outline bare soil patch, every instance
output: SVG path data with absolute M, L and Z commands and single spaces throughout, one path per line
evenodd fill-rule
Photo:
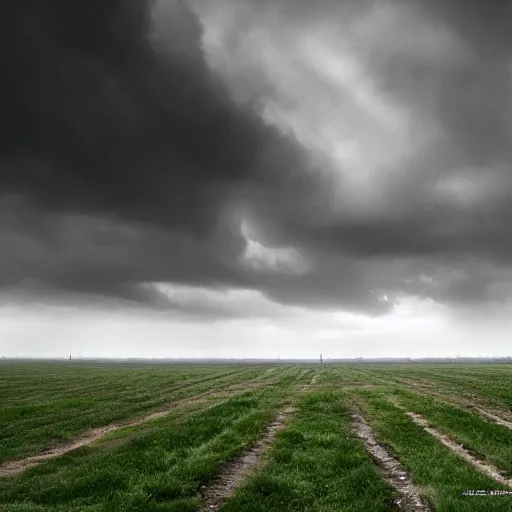
M 232 460 L 225 463 L 217 477 L 210 485 L 204 486 L 201 492 L 203 500 L 203 504 L 202 511 L 217 511 L 236 491 L 243 484 L 244 480 L 260 466 L 264 453 L 274 441 L 278 432 L 286 427 L 286 423 L 294 412 L 294 408 L 290 407 L 280 411 L 273 421 L 268 424 L 264 434 L 259 440 L 240 456 Z
M 492 465 L 478 459 L 469 453 L 463 446 L 431 427 L 428 421 L 420 415 L 412 412 L 406 412 L 407 415 L 418 425 L 424 428 L 424 430 L 439 440 L 439 441 L 453 452 L 471 464 L 476 469 L 492 478 L 497 482 L 512 488 L 512 479 L 503 476 L 498 469 L 493 466 Z
M 375 463 L 382 478 L 402 496 L 394 502 L 400 510 L 406 512 L 430 512 L 430 508 L 427 501 L 421 495 L 420 489 L 413 484 L 411 476 L 405 471 L 398 460 L 394 457 L 381 445 L 376 440 L 372 429 L 361 414 L 357 412 L 353 414 L 353 422 L 354 432 L 356 436 L 363 440 L 365 446 Z

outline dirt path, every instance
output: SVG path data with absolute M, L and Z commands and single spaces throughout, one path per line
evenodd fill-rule
M 432 428 L 427 420 L 420 415 L 412 412 L 406 412 L 407 415 L 418 425 L 424 428 L 424 430 L 433 436 L 453 452 L 468 462 L 479 471 L 486 474 L 497 482 L 508 486 L 512 488 L 512 480 L 501 475 L 498 469 L 491 465 L 474 457 L 465 449 L 447 436 Z
M 111 424 L 89 430 L 83 435 L 70 442 L 61 444 L 43 452 L 37 455 L 18 460 L 8 461 L 0 463 L 0 477 L 9 477 L 17 475 L 29 468 L 36 466 L 42 463 L 79 448 L 90 445 L 110 433 L 123 428 L 138 426 L 147 422 L 161 418 L 179 409 L 195 404 L 208 404 L 212 407 L 220 403 L 222 399 L 227 399 L 239 392 L 244 392 L 248 389 L 254 389 L 258 387 L 262 387 L 267 384 L 248 383 L 243 389 L 236 385 L 231 389 L 222 389 L 217 392 L 202 393 L 197 395 L 179 400 L 171 407 L 160 411 L 154 412 L 142 417 L 129 421 Z M 207 399 L 212 395 L 221 399 L 213 403 Z
M 313 386 L 314 386 L 318 377 L 318 374 L 315 374 L 312 378 L 310 382 L 306 384 L 301 388 L 301 392 L 306 392 L 310 390 L 312 385 Z
M 61 445 L 52 449 L 46 451 L 38 455 L 19 460 L 9 461 L 0 464 L 0 477 L 8 477 L 17 475 L 30 467 L 35 466 L 73 450 L 91 444 L 98 439 L 111 432 L 125 426 L 137 425 L 139 423 L 133 423 L 126 425 L 112 425 L 89 430 L 87 434 L 71 443 Z
M 512 422 L 506 420 L 496 415 L 477 406 L 472 405 L 474 406 L 471 407 L 476 410 L 479 414 L 488 419 L 511 430 L 512 430 Z
M 493 413 L 497 412 L 502 415 L 507 415 L 506 411 L 498 410 L 494 411 L 486 410 L 484 405 L 475 403 L 475 399 L 473 396 L 471 399 L 447 394 L 443 394 L 437 391 L 423 388 L 416 386 L 418 388 L 421 395 L 429 396 L 437 399 L 439 402 L 465 409 L 473 413 L 477 413 L 484 418 L 505 427 L 510 430 L 512 430 L 512 419 L 508 419 Z M 404 406 L 400 404 L 398 400 L 393 400 L 388 397 L 388 400 L 391 402 L 397 407 L 405 410 Z
M 93 443 L 109 433 L 123 428 L 137 426 L 142 424 L 165 416 L 180 407 L 193 403 L 195 401 L 191 400 L 186 404 L 180 403 L 171 409 L 153 413 L 133 421 L 115 424 L 111 424 L 106 426 L 90 429 L 87 433 L 71 442 L 57 446 L 38 455 L 28 457 L 24 459 L 9 461 L 0 464 L 0 477 L 7 477 L 14 476 L 21 473 L 27 469 L 64 454 L 76 449 L 93 444 Z
M 389 454 L 387 450 L 376 441 L 373 430 L 359 412 L 353 413 L 353 426 L 356 436 L 362 439 L 367 450 L 376 464 L 381 477 L 392 487 L 402 495 L 395 502 L 399 509 L 404 512 L 430 512 L 431 509 L 426 501 L 421 495 L 420 490 L 413 484 L 411 476 L 405 471 L 398 460 Z
M 240 456 L 226 463 L 215 480 L 209 486 L 205 486 L 201 492 L 203 500 L 203 504 L 202 511 L 217 511 L 236 491 L 243 484 L 244 480 L 260 466 L 264 452 L 274 441 L 277 433 L 285 428 L 287 422 L 294 412 L 294 408 L 290 407 L 279 412 L 275 419 L 268 425 L 264 434 L 254 445 Z

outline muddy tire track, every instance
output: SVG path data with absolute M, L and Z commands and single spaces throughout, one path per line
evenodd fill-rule
M 355 435 L 363 441 L 366 449 L 371 456 L 377 467 L 378 472 L 385 481 L 402 496 L 394 501 L 399 510 L 405 512 L 430 512 L 431 509 L 428 503 L 422 495 L 420 489 L 413 484 L 411 476 L 407 473 L 398 460 L 394 457 L 381 445 L 376 440 L 373 430 L 359 411 L 352 414 L 353 422 L 353 430 Z
M 428 433 L 434 437 L 454 453 L 471 464 L 474 468 L 490 477 L 499 483 L 512 488 L 512 479 L 503 476 L 497 468 L 486 462 L 480 460 L 475 457 L 467 450 L 462 446 L 446 435 L 431 427 L 428 421 L 420 415 L 407 410 L 406 415 L 410 417 L 416 425 L 420 426 Z
M 235 385 L 233 390 L 230 390 L 228 386 L 219 392 L 208 392 L 202 393 L 176 401 L 171 407 L 163 410 L 153 412 L 144 416 L 132 420 L 115 423 L 95 428 L 89 430 L 83 435 L 70 442 L 60 444 L 37 455 L 10 461 L 0 462 L 0 477 L 10 477 L 15 476 L 23 472 L 28 468 L 36 466 L 74 450 L 91 445 L 103 437 L 112 432 L 125 428 L 138 426 L 151 421 L 159 419 L 173 412 L 191 405 L 209 404 L 210 407 L 217 405 L 224 399 L 228 399 L 239 394 L 243 394 L 247 389 L 240 389 Z M 251 383 L 250 389 L 255 389 L 267 385 Z M 213 404 L 208 400 L 212 395 L 220 399 Z
M 289 407 L 280 411 L 273 421 L 267 425 L 266 429 L 262 437 L 241 455 L 225 463 L 215 480 L 209 485 L 202 488 L 201 493 L 203 504 L 200 512 L 213 511 L 218 511 L 227 500 L 232 497 L 237 490 L 241 487 L 247 477 L 261 466 L 264 453 L 273 443 L 278 432 L 286 428 L 287 423 L 295 411 L 294 407 Z

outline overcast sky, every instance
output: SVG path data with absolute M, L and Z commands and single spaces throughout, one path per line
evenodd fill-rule
M 90 0 L 79 4 L 56 0 L 9 1 L 0 6 L 0 113 L 0 356 L 222 357 L 357 357 L 510 355 L 512 325 L 512 60 L 511 3 L 479 0 L 344 0 Z

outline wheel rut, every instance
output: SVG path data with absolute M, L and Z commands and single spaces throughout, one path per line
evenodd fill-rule
M 247 450 L 237 457 L 225 463 L 215 480 L 209 485 L 203 487 L 201 493 L 203 504 L 200 512 L 215 511 L 219 510 L 226 501 L 233 496 L 236 491 L 240 488 L 247 477 L 260 467 L 262 462 L 264 453 L 273 443 L 278 432 L 286 428 L 286 424 L 292 416 L 295 410 L 293 407 L 287 407 L 279 412 L 272 422 L 268 424 L 264 433 L 261 438 L 257 441 Z
M 402 466 L 397 458 L 393 457 L 382 445 L 377 442 L 372 428 L 367 422 L 362 414 L 358 411 L 353 414 L 353 428 L 354 434 L 362 440 L 366 449 L 374 461 L 381 476 L 388 484 L 400 494 L 399 498 L 395 500 L 395 504 L 401 512 L 432 512 L 428 503 L 422 495 L 420 489 L 413 484 L 411 476 Z

